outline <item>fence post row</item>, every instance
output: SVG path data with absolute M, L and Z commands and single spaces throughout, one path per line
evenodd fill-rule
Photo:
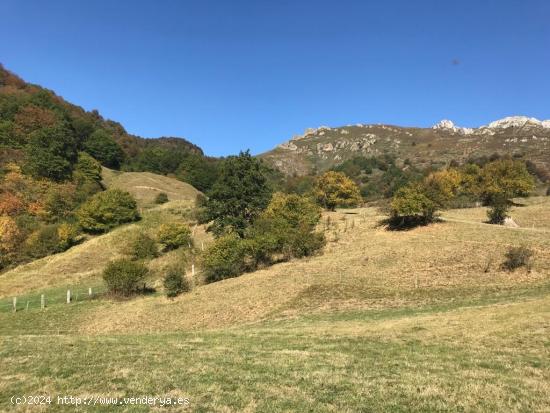
M 13 296 L 11 306 L 13 312 L 18 312 L 18 296 Z M 43 310 L 46 308 L 46 298 L 45 294 L 40 294 L 40 309 Z M 66 303 L 69 304 L 73 301 L 73 295 L 70 289 L 68 289 L 66 295 Z M 88 287 L 87 294 L 89 298 L 93 298 L 93 291 L 92 287 Z M 30 302 L 33 300 L 26 300 L 25 310 L 29 311 L 30 306 Z M 75 301 L 78 301 L 78 297 L 79 293 L 77 292 L 74 298 Z M 195 272 L 193 263 L 192 269 L 193 275 Z M 81 293 L 84 295 L 87 293 Z

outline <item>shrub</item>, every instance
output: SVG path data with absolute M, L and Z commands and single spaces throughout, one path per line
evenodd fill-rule
M 155 198 L 154 202 L 157 204 L 163 204 L 169 201 L 168 196 L 166 193 L 162 192 L 160 192 Z
M 505 255 L 506 260 L 503 264 L 504 268 L 510 271 L 513 271 L 518 268 L 523 267 L 527 267 L 528 270 L 530 270 L 532 263 L 532 258 L 534 254 L 533 250 L 527 247 L 523 246 L 519 246 L 517 247 L 510 247 Z
M 163 244 L 166 250 L 173 250 L 185 245 L 190 245 L 192 241 L 191 232 L 188 226 L 184 224 L 180 223 L 170 223 L 168 224 L 164 224 L 160 226 L 157 236 L 159 243 Z
M 87 153 L 83 152 L 78 152 L 78 158 L 73 175 L 76 180 L 81 183 L 86 181 L 97 182 L 101 181 L 101 166 L 99 162 Z
M 354 207 L 358 205 L 362 202 L 362 198 L 359 189 L 355 183 L 342 172 L 328 171 L 317 179 L 314 190 L 314 194 L 320 205 L 329 210 L 333 210 L 337 207 Z
M 58 247 L 60 251 L 64 251 L 76 244 L 76 238 L 78 234 L 78 228 L 74 225 L 67 223 L 62 223 L 57 227 Z
M 143 259 L 147 259 L 154 258 L 158 256 L 158 248 L 155 240 L 145 233 L 141 232 L 130 242 L 130 254 L 132 258 L 136 260 Z
M 170 298 L 175 297 L 183 293 L 191 290 L 191 285 L 189 281 L 185 276 L 185 272 L 177 267 L 173 267 L 168 270 L 163 281 L 163 285 L 165 290 L 166 296 Z
M 98 193 L 94 195 L 86 202 L 81 207 L 77 212 L 77 216 L 80 224 L 84 231 L 92 233 L 96 233 L 105 232 L 118 225 L 139 219 L 136 201 L 129 193 L 117 189 L 113 189 Z
M 549 186 L 546 192 L 546 195 L 549 196 L 550 196 L 550 188 Z
M 419 225 L 424 225 L 433 222 L 437 208 L 435 203 L 424 193 L 423 188 L 419 185 L 409 185 L 398 190 L 394 196 L 391 203 L 391 217 L 389 221 L 390 227 L 397 228 L 414 226 Z
M 52 254 L 62 252 L 74 245 L 77 232 L 75 227 L 66 223 L 59 225 L 54 224 L 44 226 L 36 230 L 26 239 L 24 246 L 24 252 L 26 256 L 33 258 L 40 258 Z
M 125 259 L 120 259 L 109 263 L 103 273 L 103 278 L 110 293 L 119 296 L 126 297 L 138 293 L 144 289 L 144 280 L 148 273 L 148 269 L 142 262 Z
M 62 187 L 52 187 L 46 194 L 44 204 L 44 208 L 48 215 L 49 221 L 54 221 L 65 218 L 68 218 L 75 206 L 74 203 L 74 187 L 66 185 Z
M 265 211 L 262 215 L 265 218 L 281 218 L 291 226 L 296 227 L 303 225 L 312 230 L 319 221 L 321 214 L 321 210 L 311 199 L 294 194 L 275 193 Z
M 275 193 L 267 208 L 255 222 L 246 235 L 248 252 L 253 259 L 256 265 L 263 263 L 267 264 L 271 263 L 274 254 L 282 254 L 284 259 L 289 259 L 293 257 L 301 257 L 310 255 L 324 246 L 324 235 L 313 232 L 320 219 L 320 209 L 311 199 L 294 194 Z
M 489 223 L 493 224 L 502 225 L 505 221 L 508 216 L 509 206 L 507 199 L 503 197 L 497 197 L 492 199 L 491 204 L 491 208 L 487 211 L 487 215 L 489 220 Z
M 13 218 L 5 216 L 0 216 L 0 255 L 2 255 L 14 251 L 21 240 L 21 231 L 16 222 Z
M 246 246 L 244 241 L 235 234 L 230 234 L 218 238 L 204 253 L 202 257 L 202 268 L 207 282 L 213 282 L 222 280 L 228 278 L 235 277 L 243 273 L 246 269 Z

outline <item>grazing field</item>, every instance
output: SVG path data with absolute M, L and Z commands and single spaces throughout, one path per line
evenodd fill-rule
M 155 198 L 159 193 L 163 192 L 167 194 L 169 200 L 179 200 L 194 201 L 199 191 L 189 184 L 176 179 L 148 172 L 122 172 L 103 167 L 102 172 L 102 182 L 108 188 L 114 188 L 123 190 L 131 193 L 137 201 L 140 207 L 149 207 L 154 205 Z
M 160 292 L 123 302 L 102 297 L 70 304 L 54 303 L 44 311 L 0 312 L 0 357 L 3 375 L 0 386 L 0 411 L 90 411 L 89 406 L 44 406 L 40 409 L 10 405 L 10 396 L 35 394 L 118 397 L 165 396 L 190 398 L 188 407 L 172 407 L 168 411 L 230 412 L 317 411 L 321 412 L 386 411 L 500 411 L 543 412 L 550 410 L 550 224 L 543 215 L 550 207 L 549 198 L 537 198 L 511 212 L 516 222 L 529 224 L 516 229 L 483 224 L 485 209 L 446 211 L 440 223 L 407 231 L 389 232 L 378 224 L 383 217 L 374 207 L 325 214 L 322 225 L 329 241 L 323 255 L 284 263 L 217 283 L 201 286 L 200 271 L 193 291 L 168 301 Z M 534 267 L 508 272 L 500 268 L 508 246 L 526 245 L 535 251 Z M 8 303 L 16 280 L 42 276 L 21 270 L 0 275 L 1 303 Z M 98 411 L 165 411 L 164 407 L 124 406 L 94 408 Z M 57 288 L 82 278 L 57 278 L 53 270 L 46 274 L 48 288 Z M 175 205 L 154 210 L 139 224 L 154 229 L 155 218 Z M 71 254 L 74 248 L 58 257 Z

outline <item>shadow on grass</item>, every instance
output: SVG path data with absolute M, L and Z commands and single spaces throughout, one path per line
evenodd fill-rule
M 434 223 L 443 222 L 440 218 L 436 217 L 412 216 L 392 216 L 378 222 L 378 227 L 383 227 L 389 231 L 406 231 L 414 229 L 418 227 L 422 227 Z

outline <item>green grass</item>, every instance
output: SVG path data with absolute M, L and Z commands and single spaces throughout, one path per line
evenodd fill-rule
M 268 322 L 230 329 L 182 333 L 84 336 L 55 334 L 2 336 L 0 356 L 3 360 L 3 384 L 0 388 L 0 409 L 10 410 L 8 399 L 14 394 L 44 394 L 55 395 L 156 396 L 189 397 L 191 411 L 252 411 L 273 412 L 296 411 L 335 412 L 360 411 L 430 412 L 437 411 L 546 411 L 550 406 L 548 389 L 550 365 L 547 317 L 550 309 L 550 299 L 545 296 L 515 303 L 452 309 L 442 312 L 436 309 L 387 310 L 384 314 L 369 311 Z M 145 407 L 105 407 L 93 411 L 150 411 Z M 54 405 L 44 411 L 74 411 L 74 408 Z M 89 407 L 81 407 L 75 411 L 90 411 Z M 463 329 L 469 326 L 471 332 L 464 334 Z

